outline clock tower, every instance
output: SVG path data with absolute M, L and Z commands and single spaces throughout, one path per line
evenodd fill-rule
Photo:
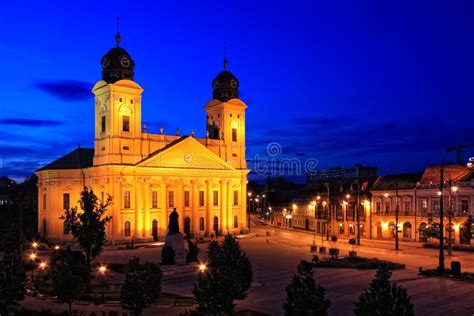
M 143 90 L 138 84 L 133 81 L 135 64 L 129 53 L 120 46 L 121 37 L 118 32 L 115 38 L 116 46 L 108 51 L 102 58 L 101 62 L 102 68 L 102 79 L 96 83 L 92 91 L 95 95 L 95 146 L 94 165 L 110 164 L 135 163 L 143 158 L 140 149 L 139 140 L 142 136 L 141 125 L 141 94 Z
M 247 106 L 243 101 L 238 98 L 239 92 L 239 81 L 231 72 L 227 70 L 228 64 L 226 56 L 224 59 L 224 70 L 218 74 L 212 82 L 213 93 L 212 93 L 213 99 L 206 104 L 206 126 L 207 136 L 209 139 L 220 140 L 224 145 L 224 151 L 219 155 L 238 169 L 246 169 L 245 150 L 245 111 Z

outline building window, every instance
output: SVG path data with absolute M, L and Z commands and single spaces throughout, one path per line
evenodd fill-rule
M 468 199 L 461 199 L 461 212 L 464 213 L 468 213 L 469 211 L 469 206 Z
M 388 214 L 390 211 L 390 202 L 385 202 L 385 212 Z
M 411 212 L 411 202 L 409 201 L 405 201 L 404 204 L 404 210 L 406 214 L 407 212 L 407 214 Z
M 106 116 L 102 116 L 101 119 L 101 131 L 103 134 L 106 130 Z
M 131 201 L 131 195 L 130 191 L 124 191 L 124 209 L 130 209 Z
M 47 200 L 46 195 L 46 194 L 43 194 L 43 210 L 47 209 L 46 208 L 47 201 L 46 203 Z
M 432 208 L 433 206 L 433 212 L 434 212 L 438 213 L 440 210 L 440 200 L 438 199 L 434 199 L 432 203 L 433 203 Z
M 235 215 L 234 218 L 234 228 L 238 228 L 238 216 Z
M 213 191 L 213 204 L 214 206 L 218 206 L 219 205 L 219 201 L 218 197 L 219 199 L 218 191 Z
M 174 208 L 174 191 L 169 191 L 168 194 L 168 207 L 172 208 L 173 206 Z
M 122 127 L 122 131 L 127 132 L 131 131 L 130 130 L 130 117 L 128 116 L 123 116 Z
M 236 190 L 234 190 L 233 193 L 233 204 L 234 206 L 239 205 L 239 192 Z
M 64 221 L 63 226 L 63 234 L 65 235 L 69 235 L 70 231 L 69 226 L 66 222 L 67 221 Z
M 421 199 L 420 202 L 420 209 L 422 213 L 426 213 L 428 209 L 428 200 L 426 199 Z
M 70 194 L 68 193 L 64 193 L 63 196 L 63 209 L 65 210 L 69 210 L 70 208 Z
M 237 142 L 237 128 L 232 128 L 232 140 L 233 142 Z
M 204 191 L 199 191 L 199 206 L 202 207 L 204 206 Z
M 379 214 L 381 213 L 381 202 L 377 201 L 379 202 L 376 202 L 376 213 Z
M 200 231 L 203 231 L 204 229 L 204 222 L 205 224 L 204 219 L 205 218 L 201 217 L 199 223 L 199 227 Z
M 124 225 L 124 235 L 125 237 L 129 237 L 131 234 L 131 225 L 129 221 L 126 221 Z
M 152 191 L 152 208 L 158 208 L 158 192 L 156 191 Z
M 189 207 L 190 205 L 190 191 L 184 191 L 184 207 Z

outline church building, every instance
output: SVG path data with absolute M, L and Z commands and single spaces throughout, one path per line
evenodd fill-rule
M 76 206 L 84 187 L 92 188 L 100 200 L 104 201 L 109 194 L 114 201 L 106 212 L 113 217 L 107 228 L 107 237 L 110 242 L 134 240 L 155 240 L 166 235 L 169 215 L 175 207 L 179 215 L 180 231 L 196 236 L 247 232 L 246 207 L 247 168 L 245 157 L 245 116 L 246 104 L 238 98 L 239 83 L 236 77 L 227 70 L 228 64 L 224 59 L 224 70 L 218 74 L 212 82 L 212 97 L 204 107 L 205 112 L 206 134 L 204 138 L 195 137 L 194 132 L 189 135 L 180 135 L 178 129 L 174 135 L 165 135 L 162 127 L 159 134 L 147 133 L 141 119 L 141 96 L 143 89 L 134 79 L 134 61 L 128 52 L 120 46 L 121 37 L 117 33 L 115 46 L 102 57 L 102 79 L 95 84 L 92 90 L 95 96 L 94 112 L 95 128 L 94 148 L 78 148 L 36 171 L 38 178 L 38 230 L 41 235 L 51 240 L 70 240 L 72 237 L 60 217 L 66 209 Z

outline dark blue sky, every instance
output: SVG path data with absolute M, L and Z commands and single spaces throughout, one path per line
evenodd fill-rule
M 267 144 L 278 141 L 283 152 L 271 159 L 296 158 L 303 162 L 311 158 L 318 161 L 317 169 L 359 163 L 378 166 L 381 173 L 419 171 L 426 165 L 454 159 L 454 155 L 446 153 L 446 148 L 460 142 L 474 143 L 474 62 L 474 18 L 472 1 L 368 1 L 349 1 L 126 1 L 89 1 L 75 2 L 19 1 L 2 4 L 0 42 L 2 82 L 0 91 L 3 101 L 0 106 L 0 153 L 5 159 L 5 173 L 18 179 L 29 174 L 35 169 L 76 148 L 79 142 L 84 148 L 93 146 L 93 96 L 90 89 L 101 76 L 100 58 L 114 45 L 115 17 L 121 16 L 122 46 L 128 50 L 136 64 L 135 80 L 144 87 L 142 117 L 151 132 L 157 132 L 161 124 L 169 134 L 178 127 L 188 135 L 193 127 L 199 136 L 204 136 L 205 124 L 204 104 L 211 98 L 211 81 L 222 68 L 223 46 L 228 46 L 229 69 L 240 79 L 240 97 L 247 103 L 247 157 L 252 160 L 268 158 Z M 470 148 L 463 156 L 474 155 L 474 148 Z

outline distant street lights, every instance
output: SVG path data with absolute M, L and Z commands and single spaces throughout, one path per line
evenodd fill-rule
M 102 304 L 104 301 L 104 291 L 105 281 L 104 283 L 105 274 L 106 274 L 108 270 L 106 265 L 100 265 L 98 269 L 101 276 L 101 298 Z

